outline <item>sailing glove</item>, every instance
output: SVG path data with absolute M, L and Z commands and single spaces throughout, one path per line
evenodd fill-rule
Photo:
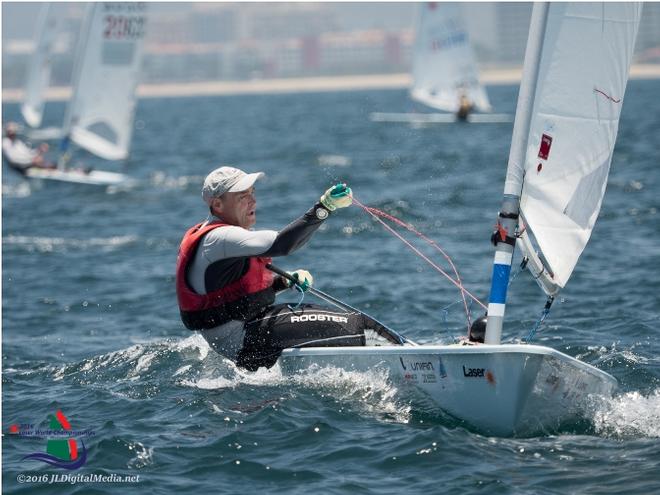
M 300 288 L 303 292 L 308 290 L 313 284 L 313 277 L 307 270 L 299 269 L 292 272 L 287 272 L 292 276 L 298 281 L 295 285 Z M 291 287 L 292 283 L 291 281 L 285 278 L 285 282 L 287 287 Z
M 320 201 L 322 205 L 330 211 L 334 211 L 338 208 L 344 208 L 350 206 L 352 203 L 352 190 L 344 183 L 340 183 L 331 187 L 321 196 Z

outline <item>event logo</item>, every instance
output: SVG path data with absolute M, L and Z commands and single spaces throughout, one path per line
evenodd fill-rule
M 61 410 L 57 410 L 55 415 L 49 415 L 49 426 L 47 430 L 36 429 L 30 424 L 25 425 L 13 424 L 9 427 L 9 434 L 31 437 L 46 438 L 46 452 L 35 452 L 24 456 L 21 460 L 37 460 L 59 468 L 71 470 L 77 469 L 83 466 L 87 459 L 87 452 L 82 439 L 77 440 L 76 436 L 91 435 L 95 434 L 87 430 L 83 431 L 72 431 L 71 423 Z M 79 448 L 78 441 L 81 443 Z

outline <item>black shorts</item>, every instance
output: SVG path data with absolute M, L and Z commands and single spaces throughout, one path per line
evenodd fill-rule
M 365 346 L 365 329 L 372 329 L 393 344 L 400 343 L 384 327 L 362 313 L 338 311 L 313 304 L 303 304 L 292 310 L 286 303 L 270 307 L 258 317 L 246 323 L 243 349 L 238 353 L 236 364 L 251 371 L 255 370 L 262 366 L 269 367 L 274 365 L 283 349 L 295 347 Z

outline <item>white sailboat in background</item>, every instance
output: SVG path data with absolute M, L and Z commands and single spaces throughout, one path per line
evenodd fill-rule
M 426 2 L 420 7 L 413 53 L 413 85 L 409 93 L 412 99 L 434 109 L 451 113 L 420 114 L 416 113 L 371 113 L 371 121 L 388 122 L 406 122 L 423 124 L 455 122 L 461 115 L 471 122 L 510 122 L 510 116 L 501 114 L 495 115 L 472 114 L 471 111 L 488 112 L 492 110 L 486 91 L 480 81 L 475 57 L 461 13 L 461 5 L 457 3 Z
M 67 154 L 69 141 L 103 159 L 110 160 L 121 160 L 128 157 L 132 135 L 137 86 L 141 68 L 146 20 L 147 3 L 100 2 L 88 4 L 76 51 L 72 95 L 67 108 L 63 128 L 64 150 Z M 25 175 L 30 177 L 96 185 L 112 185 L 124 182 L 130 178 L 124 174 L 94 170 L 88 171 L 59 165 L 55 170 L 30 168 Z
M 485 90 L 480 83 L 478 70 L 472 47 L 461 14 L 461 5 L 456 3 L 426 3 L 421 8 L 413 54 L 413 86 L 410 92 L 412 98 L 432 108 L 448 112 L 455 113 L 459 110 L 461 97 L 466 97 L 476 110 L 482 112 L 491 112 L 491 106 Z
M 21 108 L 21 113 L 26 124 L 31 128 L 35 129 L 41 126 L 45 103 L 45 93 L 49 87 L 54 47 L 61 19 L 56 13 L 52 3 L 44 3 L 38 17 L 36 31 L 36 45 L 29 65 L 24 98 Z M 55 139 L 61 136 L 61 129 L 49 129 L 29 130 L 27 134 L 31 139 Z
M 500 436 L 550 430 L 565 422 L 588 414 L 594 397 L 610 397 L 618 385 L 615 379 L 605 372 L 551 348 L 526 344 L 501 344 L 507 288 L 517 232 L 522 228 L 521 216 L 540 249 L 541 256 L 535 254 L 529 236 L 523 237 L 523 255 L 531 257 L 528 267 L 546 293 L 552 297 L 566 284 L 596 221 L 605 190 L 642 7 L 642 3 L 557 3 L 534 5 L 502 204 L 500 209 L 485 344 L 470 346 L 443 346 L 439 345 L 286 349 L 279 359 L 284 373 L 302 373 L 320 367 L 334 367 L 358 371 L 382 368 L 404 396 L 418 408 L 440 409 L 482 431 Z

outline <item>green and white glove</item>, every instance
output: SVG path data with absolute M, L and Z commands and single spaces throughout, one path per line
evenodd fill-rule
M 321 196 L 320 201 L 322 205 L 330 211 L 334 211 L 338 208 L 344 208 L 350 206 L 352 203 L 352 190 L 344 182 L 331 187 Z
M 292 272 L 287 272 L 299 281 L 296 284 L 303 292 L 308 290 L 313 284 L 313 277 L 307 270 L 299 269 Z M 292 283 L 290 280 L 285 278 L 285 282 L 287 287 L 291 287 Z

